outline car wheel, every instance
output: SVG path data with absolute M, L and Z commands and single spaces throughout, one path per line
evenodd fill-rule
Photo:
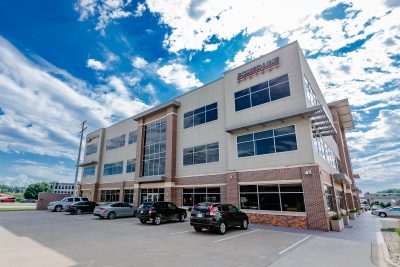
M 185 220 L 185 215 L 182 213 L 180 216 L 179 220 L 180 222 L 184 222 Z
M 202 232 L 202 227 L 194 227 L 195 231 L 198 232 Z
M 115 219 L 116 215 L 115 212 L 109 212 L 107 218 L 110 219 Z
M 223 235 L 225 234 L 227 229 L 226 224 L 226 223 L 222 221 L 219 225 L 218 232 L 219 234 Z
M 153 220 L 153 224 L 158 225 L 161 223 L 161 217 L 158 215 L 157 214 Z
M 140 222 L 143 224 L 146 224 L 147 222 L 147 220 L 141 219 L 140 218 Z
M 381 212 L 383 213 L 379 213 L 379 216 L 383 218 L 388 216 L 386 215 L 388 214 Z
M 246 230 L 248 227 L 248 221 L 249 220 L 245 219 L 242 221 L 241 228 L 241 229 Z
M 82 210 L 81 209 L 77 209 L 76 212 L 77 215 L 81 215 L 82 214 Z
M 57 212 L 61 212 L 62 208 L 62 207 L 58 205 L 58 206 L 55 207 L 55 211 Z

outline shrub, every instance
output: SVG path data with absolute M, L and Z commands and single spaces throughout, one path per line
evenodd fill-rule
M 400 236 L 400 227 L 395 229 L 396 233 Z
M 350 213 L 357 213 L 357 209 L 355 208 L 351 209 L 350 208 Z
M 342 216 L 338 214 L 336 214 L 332 216 L 329 218 L 332 220 L 341 220 L 342 218 Z

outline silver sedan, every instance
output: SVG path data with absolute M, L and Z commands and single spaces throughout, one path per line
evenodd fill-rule
M 127 217 L 132 216 L 130 217 L 136 216 L 136 212 L 137 208 L 133 207 L 131 204 L 120 202 L 116 203 L 111 203 L 99 206 L 97 206 L 94 210 L 93 214 L 98 217 L 103 218 L 113 219 L 117 217 Z

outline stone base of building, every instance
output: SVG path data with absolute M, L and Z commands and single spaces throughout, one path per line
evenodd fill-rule
M 308 225 L 307 218 L 306 216 L 297 216 L 283 215 L 267 214 L 263 214 L 246 212 L 249 218 L 250 222 L 251 223 L 255 224 L 272 225 L 276 226 L 293 228 L 298 229 L 309 229 Z

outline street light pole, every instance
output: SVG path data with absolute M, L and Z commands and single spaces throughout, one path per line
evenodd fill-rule
M 80 143 L 79 148 L 78 157 L 76 165 L 76 169 L 74 185 L 74 192 L 73 196 L 77 196 L 77 183 L 79 168 L 80 157 L 82 144 L 83 136 L 84 132 L 87 128 L 86 126 L 85 128 L 86 121 L 87 120 L 83 121 L 81 125 L 81 129 L 80 134 L 81 134 L 80 139 Z

